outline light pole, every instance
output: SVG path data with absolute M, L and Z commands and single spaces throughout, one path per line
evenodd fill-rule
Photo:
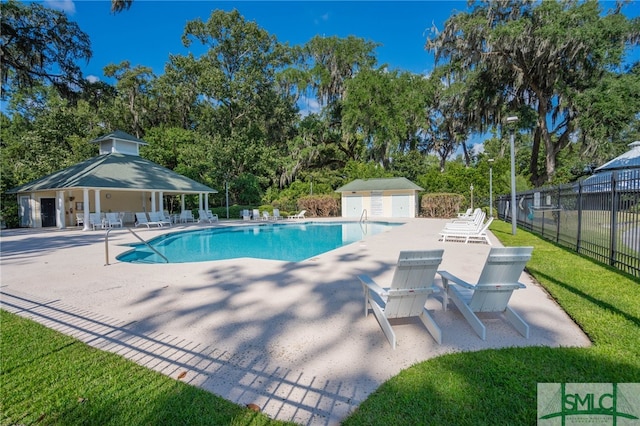
M 512 235 L 516 235 L 516 192 L 515 169 L 515 153 L 514 130 L 515 124 L 518 120 L 518 116 L 512 116 L 507 118 L 507 124 L 511 124 L 510 129 L 510 149 L 511 171 L 511 208 L 512 230 Z
M 474 188 L 472 183 L 470 186 L 470 199 L 471 201 L 470 206 L 472 210 L 474 206 L 473 204 L 474 200 L 473 195 L 473 190 Z
M 228 177 L 229 176 L 225 175 L 225 181 L 226 209 L 226 218 L 229 219 L 229 192 Z
M 492 165 L 494 161 L 494 159 L 490 158 L 492 159 L 488 159 L 489 167 L 490 165 L 489 184 L 490 188 L 489 201 L 490 217 L 493 218 L 493 212 L 492 191 Z

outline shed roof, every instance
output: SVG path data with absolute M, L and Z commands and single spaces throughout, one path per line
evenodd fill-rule
M 400 177 L 396 178 L 387 178 L 361 179 L 357 179 L 335 190 L 335 192 L 371 191 L 398 190 L 411 190 L 420 191 L 424 189 L 404 177 Z
M 140 145 L 148 145 L 148 143 L 125 132 L 120 130 L 116 130 L 106 135 L 102 136 L 90 141 L 89 143 L 99 143 L 110 140 L 121 140 L 129 142 L 134 142 Z
M 109 153 L 92 158 L 49 175 L 12 189 L 6 192 L 13 193 L 19 193 L 50 190 L 58 190 L 90 188 L 120 190 L 155 191 L 182 193 L 217 193 L 218 191 L 141 157 L 116 153 Z

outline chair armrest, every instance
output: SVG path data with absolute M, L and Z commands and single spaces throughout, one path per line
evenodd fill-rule
M 370 291 L 375 293 L 381 296 L 385 296 L 388 294 L 388 290 L 381 287 L 376 283 L 367 275 L 359 275 L 358 278 L 364 286 L 368 287 Z
M 445 288 L 447 287 L 449 281 L 450 281 L 455 284 L 459 285 L 468 289 L 474 289 L 475 287 L 474 285 L 470 284 L 446 271 L 437 271 L 438 274 L 442 277 Z

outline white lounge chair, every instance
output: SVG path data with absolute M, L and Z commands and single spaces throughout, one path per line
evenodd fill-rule
M 160 227 L 161 223 L 157 222 L 149 221 L 145 212 L 136 212 L 135 215 L 136 219 L 136 223 L 135 226 L 137 227 L 143 225 L 147 226 L 148 229 L 152 226 L 156 226 Z
M 272 213 L 271 219 L 276 220 L 283 219 L 283 217 L 281 216 L 278 208 L 274 208 L 273 211 L 273 215 Z
M 199 221 L 202 222 L 206 222 L 213 223 L 218 221 L 218 216 L 217 214 L 213 214 L 210 210 L 199 210 Z
M 253 209 L 252 212 L 251 219 L 254 220 L 258 220 L 260 218 L 260 214 L 259 209 Z
M 357 276 L 362 283 L 365 296 L 365 317 L 367 314 L 370 306 L 390 344 L 395 350 L 396 346 L 396 336 L 389 322 L 393 318 L 400 318 L 419 317 L 429 332 L 438 343 L 442 343 L 442 336 L 441 331 L 424 306 L 429 295 L 439 290 L 433 283 L 438 266 L 441 262 L 444 250 L 440 250 L 401 251 L 391 284 L 391 288 L 382 288 L 366 275 Z
M 245 209 L 241 211 L 241 218 L 244 220 L 249 220 L 251 219 L 251 215 L 248 209 Z
M 486 328 L 477 316 L 475 312 L 503 312 L 506 318 L 525 338 L 529 338 L 529 325 L 507 305 L 514 290 L 524 288 L 524 284 L 518 282 L 526 264 L 530 260 L 533 247 L 503 247 L 501 248 L 492 248 L 489 254 L 476 285 L 469 284 L 446 271 L 437 271 L 442 278 L 444 289 L 443 308 L 447 310 L 448 300 L 451 299 L 471 326 L 482 339 L 486 340 Z
M 123 223 L 119 213 L 115 212 L 109 212 L 107 213 L 106 214 L 106 226 L 110 228 L 119 227 L 123 227 Z
M 439 234 L 439 240 L 443 242 L 452 241 L 464 241 L 465 244 L 469 242 L 485 242 L 490 245 L 492 245 L 488 235 L 488 229 L 494 218 L 490 218 L 479 228 L 444 228 Z
M 468 220 L 455 220 L 451 222 L 446 223 L 444 228 L 453 229 L 479 229 L 483 224 L 487 214 L 480 210 L 477 214 L 474 214 L 473 218 Z
M 84 224 L 84 214 L 82 214 L 76 213 L 76 226 L 83 226 Z
M 160 212 L 149 212 L 149 219 L 151 223 L 159 223 L 161 227 L 162 226 L 171 226 L 171 221 L 169 218 L 165 218 L 164 214 Z
M 195 222 L 195 219 L 191 210 L 185 210 L 180 213 L 179 219 L 181 223 L 194 222 Z
M 303 210 L 298 213 L 297 214 L 288 216 L 288 219 L 298 219 L 305 218 L 306 210 Z
M 466 212 L 457 214 L 457 217 L 461 219 L 465 219 L 469 218 L 472 214 L 473 210 L 474 209 L 470 208 L 466 210 Z
M 266 211 L 263 211 L 262 215 L 262 219 L 263 221 L 267 221 L 271 219 L 270 218 L 268 211 L 264 210 Z

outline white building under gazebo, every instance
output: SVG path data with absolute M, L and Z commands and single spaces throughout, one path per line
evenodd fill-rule
M 208 195 L 217 191 L 139 156 L 139 146 L 148 144 L 140 139 L 121 131 L 116 131 L 89 142 L 99 144 L 100 151 L 98 156 L 12 189 L 7 193 L 16 193 L 18 198 L 20 225 L 24 227 L 54 227 L 63 228 L 82 223 L 85 230 L 90 229 L 89 213 L 118 212 L 126 212 L 130 217 L 125 217 L 125 221 L 133 222 L 133 212 L 161 212 L 165 210 L 164 195 L 181 195 L 181 211 L 185 210 L 184 194 L 198 194 L 199 210 L 208 210 Z

